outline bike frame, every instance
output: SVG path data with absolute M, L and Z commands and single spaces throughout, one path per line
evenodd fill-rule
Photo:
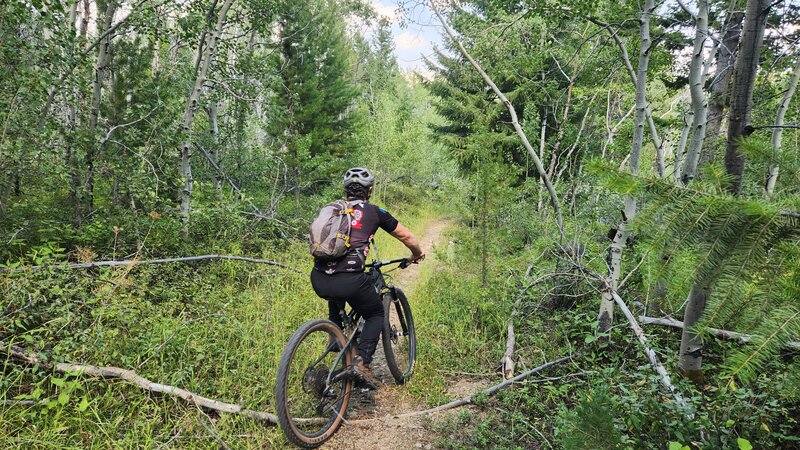
M 346 330 L 352 327 L 350 336 L 343 347 L 338 354 L 328 374 L 326 382 L 326 390 L 330 389 L 330 385 L 335 379 L 334 370 L 342 360 L 347 351 L 351 351 L 352 345 L 360 331 L 364 319 L 352 309 L 349 314 L 345 312 L 344 305 L 340 309 L 343 321 L 343 328 Z M 400 264 L 399 267 L 404 268 L 408 266 L 409 262 L 408 258 L 403 258 L 385 261 L 378 260 L 378 252 L 374 239 L 370 239 L 370 245 L 373 249 L 374 257 L 373 262 L 365 265 L 369 270 L 367 274 L 378 289 L 379 293 L 382 295 L 387 291 L 392 289 L 386 281 L 380 268 L 387 265 L 396 264 Z M 320 357 L 320 361 L 327 353 L 327 352 Z

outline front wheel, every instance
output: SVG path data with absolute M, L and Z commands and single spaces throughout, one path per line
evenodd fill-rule
M 387 366 L 398 384 L 402 384 L 409 380 L 412 374 L 416 357 L 416 334 L 411 309 L 405 294 L 396 286 L 393 290 L 384 295 L 384 325 L 382 337 L 384 352 L 386 358 Z
M 352 386 L 351 377 L 339 376 L 351 363 L 351 351 L 346 351 L 340 356 L 340 349 L 345 347 L 346 340 L 338 326 L 329 320 L 318 319 L 307 322 L 292 335 L 282 354 L 276 379 L 275 392 L 276 411 L 282 430 L 290 442 L 301 447 L 311 448 L 319 446 L 332 437 L 342 423 L 350 397 Z

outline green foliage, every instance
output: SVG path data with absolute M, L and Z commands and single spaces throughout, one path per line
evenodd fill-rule
M 617 408 L 607 389 L 601 387 L 584 392 L 578 402 L 571 410 L 563 409 L 559 414 L 559 422 L 558 435 L 565 450 L 576 450 L 590 448 L 608 450 L 622 448 L 623 434 L 618 428 L 615 419 Z

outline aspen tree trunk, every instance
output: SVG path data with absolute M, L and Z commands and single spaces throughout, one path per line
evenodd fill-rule
M 217 40 L 223 29 L 228 11 L 234 0 L 225 0 L 219 11 L 216 25 L 206 38 L 205 48 L 198 44 L 197 59 L 199 64 L 193 88 L 187 100 L 182 126 L 184 138 L 180 148 L 181 163 L 180 172 L 183 186 L 180 198 L 180 214 L 183 225 L 182 233 L 184 238 L 188 238 L 188 225 L 190 216 L 193 181 L 191 165 L 192 148 L 191 129 L 195 111 L 198 106 L 200 97 L 217 45 Z
M 800 76 L 800 58 L 798 58 L 790 81 L 777 110 L 775 122 L 775 128 L 773 129 L 771 141 L 775 158 L 777 159 L 781 153 L 781 141 L 785 114 L 796 90 Z M 773 194 L 780 167 L 776 161 L 769 166 L 767 179 L 765 189 L 768 196 Z
M 692 112 L 688 112 L 684 114 L 684 124 L 679 138 L 678 147 L 674 157 L 674 172 L 673 174 L 676 184 L 681 183 L 682 177 L 682 170 L 683 158 L 686 152 L 686 149 L 691 128 L 694 121 Z
M 77 106 L 79 103 L 79 96 L 77 88 L 72 88 L 72 100 L 68 106 L 67 114 L 66 127 L 69 131 L 69 135 L 65 147 L 65 164 L 70 180 L 70 185 L 68 197 L 70 205 L 74 208 L 73 225 L 77 227 L 80 226 L 81 219 L 80 208 L 78 202 L 78 190 L 80 186 L 80 180 L 77 170 L 77 165 L 75 161 L 74 134 L 77 123 Z M 72 38 L 75 38 L 76 25 L 78 6 L 81 0 L 75 0 L 72 4 L 69 15 L 69 24 L 68 29 Z M 85 25 L 88 21 L 88 7 L 84 6 L 84 9 L 81 20 L 81 28 L 80 33 L 85 33 Z M 85 40 L 85 35 L 79 36 L 81 46 Z M 71 57 L 74 52 L 70 51 Z
M 708 119 L 706 130 L 706 142 L 707 146 L 715 144 L 719 136 L 725 109 L 729 104 L 728 92 L 742 27 L 744 13 L 739 11 L 730 11 L 724 25 L 725 29 L 722 41 L 717 50 L 716 61 L 717 61 L 715 75 L 711 83 Z M 701 154 L 700 165 L 704 165 L 713 162 L 716 158 L 716 148 L 708 148 Z
M 744 158 L 738 151 L 739 141 L 748 122 L 752 103 L 752 95 L 759 59 L 760 49 L 770 2 L 763 0 L 748 0 L 739 52 L 734 68 L 734 78 L 731 90 L 731 106 L 725 162 L 726 172 L 734 177 L 735 181 L 728 191 L 737 196 L 741 188 Z M 703 347 L 701 338 L 694 332 L 693 327 L 703 315 L 712 287 L 703 284 L 700 280 L 696 280 L 689 294 L 683 322 L 685 326 L 682 335 L 678 366 L 683 373 L 697 384 L 702 383 L 704 379 L 702 371 L 702 355 Z
M 685 326 L 682 332 L 681 342 L 679 356 L 678 367 L 683 374 L 695 383 L 699 385 L 704 382 L 704 377 L 702 369 L 702 354 L 703 348 L 702 341 L 698 335 L 691 329 L 700 319 L 705 310 L 710 290 L 708 287 L 699 285 L 696 281 L 689 294 L 683 322 Z
M 645 0 L 644 5 L 640 18 L 640 48 L 636 79 L 636 108 L 634 118 L 634 131 L 629 163 L 629 174 L 638 174 L 644 135 L 644 126 L 646 121 L 647 103 L 646 98 L 647 74 L 651 46 L 650 27 L 650 19 L 654 9 L 654 0 Z M 618 229 L 615 233 L 609 251 L 609 269 L 608 284 L 612 290 L 602 294 L 599 315 L 599 332 L 607 332 L 613 323 L 614 303 L 612 293 L 617 290 L 621 271 L 621 259 L 628 235 L 628 229 L 629 225 L 636 215 L 636 199 L 630 195 L 626 195 L 624 202 L 624 211 L 622 220 Z
M 218 104 L 214 102 L 208 107 L 207 112 L 211 128 L 213 147 L 209 153 L 213 162 L 218 167 L 220 163 L 219 158 L 219 138 L 218 115 Z M 222 184 L 221 182 L 222 178 L 218 172 L 215 172 L 214 179 L 214 189 L 220 192 Z
M 727 188 L 732 195 L 738 195 L 742 186 L 745 156 L 739 152 L 740 141 L 744 134 L 745 127 L 749 125 L 752 103 L 753 89 L 759 64 L 759 57 L 771 0 L 748 0 L 743 29 L 739 50 L 734 67 L 733 82 L 730 95 L 731 101 L 727 138 L 727 143 L 724 161 L 726 173 L 733 177 L 733 183 Z
M 665 174 L 664 142 L 659 135 L 656 128 L 649 105 L 645 105 L 645 116 L 654 146 L 656 154 L 655 166 L 658 176 L 663 178 Z M 599 26 L 606 28 L 620 49 L 624 64 L 634 86 L 638 86 L 638 80 L 625 44 L 613 28 L 608 24 L 591 17 L 588 19 Z
M 708 107 L 706 97 L 703 87 L 705 81 L 704 72 L 704 47 L 708 34 L 708 0 L 698 0 L 698 14 L 694 16 L 696 27 L 696 32 L 694 40 L 693 51 L 689 74 L 689 86 L 691 98 L 691 106 L 693 113 L 692 130 L 692 138 L 688 148 L 686 159 L 681 178 L 683 185 L 687 185 L 695 178 L 700 155 L 704 141 Z
M 90 141 L 87 146 L 85 158 L 86 174 L 84 179 L 83 194 L 83 202 L 86 214 L 91 213 L 93 208 L 94 166 L 96 145 L 94 141 L 94 135 L 99 119 L 102 96 L 102 88 L 106 75 L 111 35 L 102 39 L 98 47 L 98 59 L 95 67 L 92 88 L 92 97 L 88 123 Z M 110 0 L 103 15 L 97 18 L 99 35 L 103 35 L 111 26 L 117 6 L 116 0 Z M 100 3 L 98 3 L 98 14 Z

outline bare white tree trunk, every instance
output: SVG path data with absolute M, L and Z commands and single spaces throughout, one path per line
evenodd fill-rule
M 705 42 L 708 36 L 708 0 L 698 0 L 698 13 L 694 16 L 696 27 L 693 50 L 689 73 L 689 86 L 691 98 L 691 108 L 693 113 L 692 138 L 689 145 L 685 163 L 682 173 L 681 180 L 684 185 L 688 185 L 695 177 L 697 172 L 697 167 L 704 142 L 708 108 L 707 98 L 703 88 L 705 80 L 704 73 L 704 50 Z
M 754 335 L 750 335 L 742 333 L 709 327 L 707 330 L 714 335 L 725 339 L 736 340 L 742 343 L 748 343 L 753 339 Z M 683 329 L 684 325 L 683 322 L 668 318 L 658 318 L 643 316 L 638 316 L 642 324 L 652 324 L 668 326 Z M 790 341 L 785 343 L 784 347 L 796 350 L 800 350 L 800 342 L 796 341 Z
M 682 168 L 683 158 L 686 152 L 687 143 L 693 121 L 693 112 L 686 112 L 684 115 L 684 124 L 679 138 L 678 147 L 674 157 L 674 171 L 673 175 L 676 183 L 680 183 L 682 176 Z
M 655 149 L 656 155 L 656 171 L 659 177 L 665 177 L 665 169 L 664 144 L 656 129 L 649 104 L 645 104 L 644 113 Z M 633 84 L 638 87 L 638 78 L 634 69 L 625 44 L 611 26 L 590 16 L 589 20 L 598 25 L 606 28 L 620 49 L 623 61 Z
M 479 73 L 486 83 L 492 90 L 506 107 L 509 112 L 513 126 L 524 147 L 528 152 L 535 164 L 542 180 L 547 188 L 551 198 L 551 204 L 555 212 L 557 225 L 559 230 L 560 237 L 563 241 L 564 235 L 563 219 L 557 194 L 553 185 L 545 170 L 541 160 L 529 142 L 524 131 L 519 123 L 517 114 L 512 104 L 478 63 L 467 51 L 463 45 L 456 37 L 454 33 L 442 16 L 434 2 L 428 4 L 439 20 L 449 37 L 458 47 L 462 54 Z
M 107 67 L 110 43 L 112 36 L 108 35 L 101 40 L 98 47 L 98 57 L 94 72 L 94 78 L 92 86 L 92 95 L 91 106 L 89 114 L 88 125 L 90 135 L 94 135 L 99 119 L 103 84 L 105 80 Z M 93 138 L 87 147 L 85 158 L 86 172 L 84 181 L 83 198 L 87 213 L 90 213 L 93 207 L 93 192 L 95 145 Z M 111 29 L 113 19 L 117 6 L 116 0 L 112 0 L 108 4 L 103 16 L 98 18 L 98 22 L 103 21 L 98 28 L 98 34 L 103 35 L 106 31 Z
M 638 174 L 643 143 L 647 108 L 646 94 L 648 65 L 651 46 L 650 27 L 650 18 L 655 7 L 654 0 L 645 0 L 640 19 L 640 48 L 636 79 L 636 107 L 634 119 L 634 132 L 628 168 L 630 174 Z M 616 292 L 621 272 L 621 265 L 622 253 L 629 233 L 628 228 L 636 213 L 636 198 L 628 194 L 624 201 L 624 212 L 622 220 L 614 236 L 609 250 L 610 254 L 609 274 L 607 282 L 612 289 Z M 601 298 L 601 304 L 599 312 L 599 331 L 604 332 L 609 330 L 613 320 L 614 301 L 610 295 L 603 294 Z
M 798 58 L 788 87 L 784 94 L 776 114 L 775 125 L 772 134 L 771 142 L 776 160 L 781 155 L 781 146 L 782 132 L 784 124 L 784 118 L 790 102 L 796 90 L 800 76 L 800 58 Z M 779 164 L 775 162 L 769 165 L 766 187 L 766 193 L 768 196 L 773 194 L 776 182 L 779 172 Z
M 214 101 L 208 108 L 207 112 L 211 128 L 213 146 L 209 154 L 215 166 L 219 167 L 220 162 L 219 159 L 219 137 L 218 114 L 218 104 Z M 215 172 L 214 179 L 214 189 L 220 192 L 222 184 L 221 182 L 222 178 L 218 172 Z
M 205 47 L 199 44 L 197 52 L 198 69 L 193 88 L 187 100 L 182 126 L 184 138 L 180 148 L 181 161 L 180 170 L 183 186 L 180 198 L 180 214 L 183 225 L 183 236 L 187 236 L 191 205 L 191 199 L 193 187 L 193 179 L 191 165 L 192 148 L 191 129 L 195 113 L 206 78 L 213 59 L 219 37 L 225 24 L 227 14 L 234 0 L 225 0 L 219 11 L 215 28 L 210 32 L 205 42 Z

